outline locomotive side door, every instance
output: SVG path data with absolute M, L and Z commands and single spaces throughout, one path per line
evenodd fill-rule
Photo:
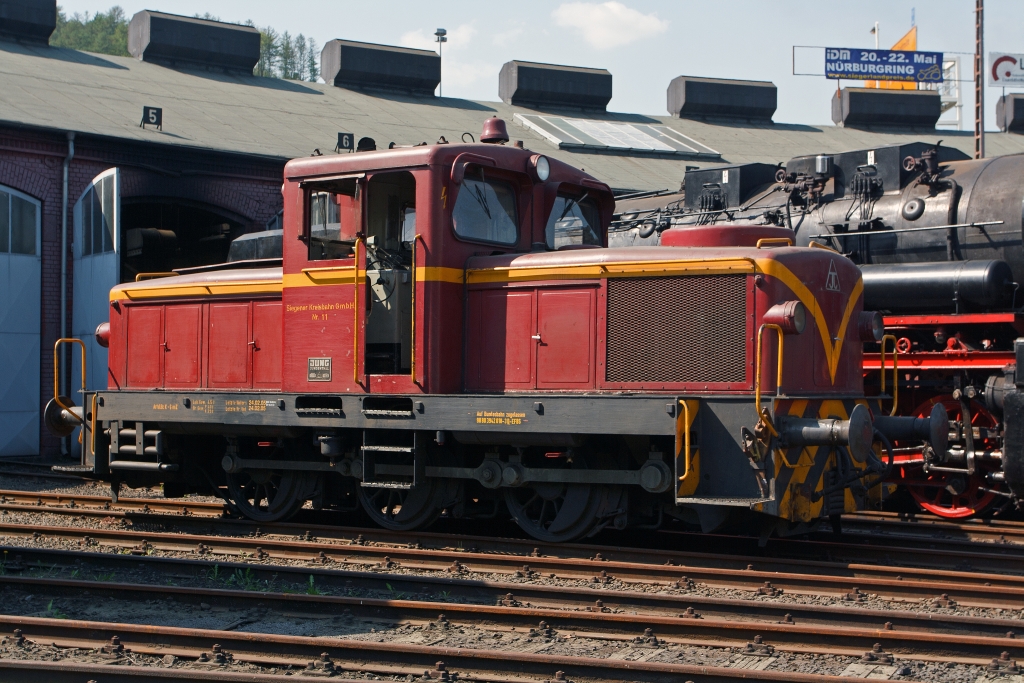
M 367 182 L 365 258 L 365 293 L 364 303 L 366 320 L 363 332 L 364 364 L 368 390 L 387 392 L 408 390 L 406 377 L 412 373 L 413 331 L 412 306 L 414 298 L 413 250 L 416 246 L 416 179 L 410 171 L 375 173 Z
M 337 393 L 362 391 L 364 350 L 357 346 L 354 337 L 366 318 L 361 305 L 366 295 L 357 288 L 356 253 L 362 254 L 365 247 L 359 237 L 362 230 L 365 174 L 359 173 L 301 182 L 296 190 L 286 191 L 283 300 L 283 390 L 303 393 Z

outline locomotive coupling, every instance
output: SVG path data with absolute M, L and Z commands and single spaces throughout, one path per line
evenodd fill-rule
M 69 397 L 61 396 L 50 400 L 45 408 L 43 416 L 44 423 L 47 429 L 53 436 L 62 438 L 71 435 L 73 431 L 84 423 L 84 411 L 82 407 L 75 406 Z M 60 405 L 67 406 L 69 410 Z
M 875 428 L 891 441 L 900 440 L 927 441 L 932 448 L 938 461 L 941 462 L 945 460 L 948 450 L 949 425 L 947 412 L 944 406 L 938 403 L 933 406 L 930 416 L 926 418 L 879 416 L 875 418 L 874 423 Z
M 872 444 L 874 437 L 874 428 L 869 411 L 865 406 L 857 404 L 850 414 L 850 418 L 846 420 L 841 419 L 801 418 L 786 416 L 778 416 L 776 425 L 781 443 L 784 447 L 799 446 L 847 446 L 852 457 L 858 462 L 864 463 L 872 454 Z

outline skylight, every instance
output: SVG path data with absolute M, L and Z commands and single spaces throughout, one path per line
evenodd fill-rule
M 560 148 L 567 149 L 611 150 L 675 155 L 691 158 L 709 158 L 720 159 L 720 153 L 664 125 L 628 123 L 538 115 L 527 115 L 516 113 L 513 118 L 517 123 L 536 132 Z

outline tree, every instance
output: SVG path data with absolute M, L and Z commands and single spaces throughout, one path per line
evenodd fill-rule
M 50 39 L 50 45 L 90 52 L 122 56 L 128 56 L 128 21 L 122 8 L 114 5 L 105 13 L 99 12 L 90 16 L 88 12 L 83 15 L 76 13 L 70 18 L 58 7 L 56 28 Z
M 70 19 L 58 5 L 57 12 L 57 26 L 50 39 L 50 45 L 89 52 L 122 56 L 129 56 L 127 45 L 129 20 L 121 7 L 115 5 L 106 12 L 75 14 Z M 260 36 L 260 56 L 253 72 L 256 76 L 316 82 L 319 76 L 317 44 L 313 38 L 302 35 L 292 37 L 287 31 L 281 34 L 271 27 L 258 27 L 250 20 L 244 24 L 258 29 Z M 219 17 L 206 13 L 202 15 L 196 13 L 195 18 L 213 21 L 222 21 Z

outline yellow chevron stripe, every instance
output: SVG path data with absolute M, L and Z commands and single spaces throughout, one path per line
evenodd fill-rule
M 849 296 L 837 335 L 834 340 L 828 328 L 828 325 L 815 297 L 803 282 L 791 271 L 778 261 L 771 259 L 758 259 L 758 266 L 765 274 L 778 278 L 791 289 L 812 315 L 814 319 L 824 347 L 832 383 L 834 383 L 845 335 L 854 309 L 863 289 L 863 281 L 859 277 Z

